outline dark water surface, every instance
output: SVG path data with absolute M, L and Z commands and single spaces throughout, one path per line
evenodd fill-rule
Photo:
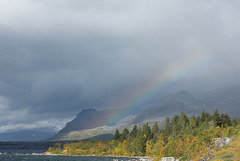
M 19 154 L 24 154 L 41 153 L 45 151 L 43 150 L 1 150 L 0 148 L 0 153 L 1 151 L 2 155 L 0 155 L 0 161 L 113 161 L 116 159 L 118 159 L 118 161 L 128 161 L 132 159 L 126 158 L 116 158 L 98 157 L 92 157 L 74 156 L 51 156 L 25 155 L 16 155 Z
M 3 161 L 113 161 L 114 159 L 118 159 L 120 161 L 126 161 L 131 159 L 121 158 L 114 158 L 96 157 L 91 157 L 73 156 L 40 156 L 22 155 L 0 155 L 0 160 Z

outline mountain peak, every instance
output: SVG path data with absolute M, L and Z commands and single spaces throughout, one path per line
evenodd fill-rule
M 172 103 L 177 102 L 181 102 L 185 104 L 186 106 L 191 105 L 189 106 L 195 105 L 199 105 L 200 101 L 199 101 L 195 98 L 189 93 L 186 91 L 183 90 L 179 92 L 172 97 L 171 102 Z
M 84 114 L 87 113 L 93 113 L 97 112 L 97 110 L 93 108 L 86 108 L 88 109 L 83 109 L 78 115 Z
M 191 99 L 195 99 L 191 94 L 186 91 L 183 90 L 174 95 L 172 99 L 175 100 L 182 100 L 180 101 L 185 100 L 187 99 L 187 100 Z
M 175 95 L 189 96 L 191 96 L 191 94 L 184 90 L 183 90 L 179 92 Z

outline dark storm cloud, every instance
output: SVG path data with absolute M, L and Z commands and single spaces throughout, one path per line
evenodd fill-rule
M 190 73 L 184 78 L 181 88 L 198 88 L 203 90 L 217 87 L 227 84 L 235 84 L 239 82 L 239 78 L 236 74 L 240 68 L 238 61 L 239 57 L 240 21 L 239 1 L 228 1 L 224 2 L 214 1 L 175 1 L 154 0 L 150 1 L 128 0 L 117 1 L 113 0 L 96 0 L 90 1 L 80 0 L 51 0 L 47 1 L 29 0 L 1 0 L 0 5 L 0 95 L 0 111 L 10 114 L 8 118 L 3 115 L 0 131 L 23 127 L 30 128 L 37 126 L 49 126 L 49 121 L 45 122 L 51 116 L 53 124 L 59 127 L 59 119 L 72 117 L 83 108 L 89 107 L 104 108 L 114 106 L 116 102 L 157 73 L 161 74 L 171 63 L 188 57 L 200 50 L 209 62 L 196 73 Z M 14 126 L 18 120 L 22 124 Z M 6 123 L 11 122 L 7 128 Z M 194 86 L 198 81 L 198 87 Z M 29 122 L 34 123 L 30 127 Z M 13 116 L 18 113 L 18 117 Z

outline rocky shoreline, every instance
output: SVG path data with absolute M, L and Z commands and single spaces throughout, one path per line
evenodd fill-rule
M 125 156 L 120 156 L 106 155 L 102 156 L 94 155 L 70 155 L 54 154 L 42 154 L 40 155 L 53 156 L 74 156 L 89 157 L 96 157 L 111 158 L 119 158 L 132 159 L 128 161 L 152 161 L 155 159 L 144 156 L 131 157 Z M 113 161 L 118 161 L 118 159 L 113 159 Z
M 40 153 L 24 154 L 14 154 L 0 153 L 0 155 L 22 155 L 22 156 L 26 155 L 41 156 L 69 156 L 69 157 L 71 156 L 78 157 L 76 156 L 81 157 L 98 157 L 109 158 L 113 158 L 113 161 L 117 161 L 119 160 L 115 158 L 119 158 L 130 159 L 127 161 L 153 161 L 153 158 L 151 158 L 143 156 L 135 157 L 119 156 L 108 155 L 104 156 L 90 155 L 71 155 L 55 154 L 49 154 L 51 153 L 44 154 Z

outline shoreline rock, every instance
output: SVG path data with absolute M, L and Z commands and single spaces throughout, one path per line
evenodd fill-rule
M 232 138 L 224 137 L 226 138 L 215 138 L 214 140 L 215 144 L 215 148 L 217 149 L 224 146 L 228 145 L 232 140 Z

